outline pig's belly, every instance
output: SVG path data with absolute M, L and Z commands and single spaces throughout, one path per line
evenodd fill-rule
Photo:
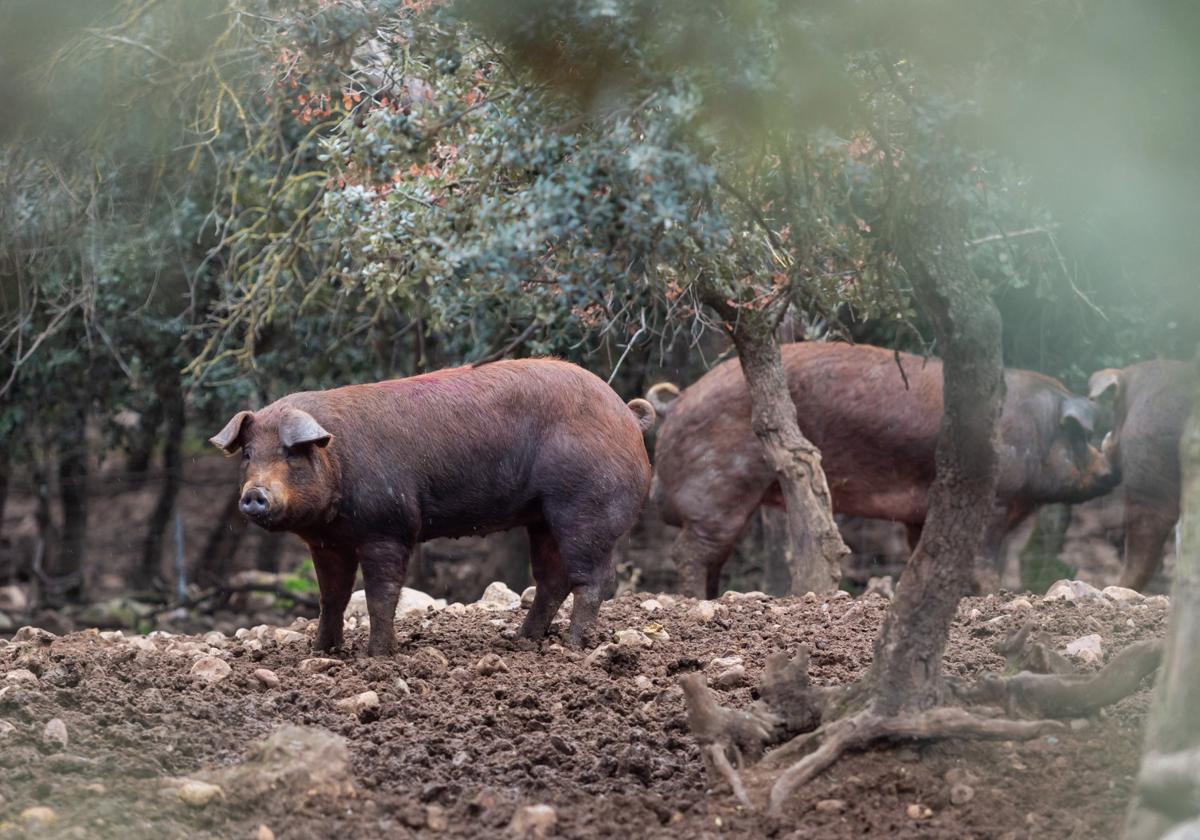
M 525 526 L 542 521 L 540 504 L 530 502 L 514 504 L 510 502 L 497 500 L 487 504 L 463 505 L 447 503 L 428 505 L 423 517 L 418 537 L 420 542 L 440 538 L 474 537 Z
M 883 482 L 872 484 L 829 476 L 834 512 L 843 515 L 916 524 L 924 523 L 927 509 L 927 488 L 904 483 L 889 487 Z M 780 486 L 775 482 L 763 497 L 763 504 L 780 507 L 785 506 Z

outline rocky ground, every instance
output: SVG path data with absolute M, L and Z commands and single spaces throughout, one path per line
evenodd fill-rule
M 727 706 L 747 706 L 768 653 L 808 645 L 816 683 L 843 684 L 862 674 L 888 601 L 884 596 L 776 599 L 731 593 L 714 602 L 628 593 L 605 605 L 600 616 L 601 649 L 569 651 L 552 639 L 540 646 L 505 639 L 521 618 L 520 598 L 499 584 L 476 605 L 448 605 L 409 590 L 397 627 L 401 653 L 389 660 L 368 659 L 362 600 L 347 611 L 348 651 L 328 658 L 308 652 L 313 621 L 194 636 L 85 631 L 60 637 L 25 627 L 0 649 L 0 837 L 139 838 L 304 838 L 397 836 L 656 837 L 1115 837 L 1136 769 L 1150 685 L 1091 719 L 1076 720 L 1061 734 L 1026 743 L 945 742 L 880 748 L 850 756 L 800 793 L 781 822 L 743 812 L 725 789 L 712 787 L 687 729 L 677 675 L 702 669 Z M 1164 635 L 1167 600 L 1063 585 L 1041 598 L 1003 594 L 963 601 L 947 653 L 946 670 L 964 678 L 1006 667 L 994 645 L 1027 620 L 1037 621 L 1046 642 L 1089 671 L 1134 641 Z

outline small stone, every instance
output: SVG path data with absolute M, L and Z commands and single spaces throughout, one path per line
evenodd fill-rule
M 15 725 L 8 721 L 4 720 L 0 720 L 0 738 L 6 737 L 16 731 Z
M 1090 727 L 1091 724 L 1089 720 L 1085 718 L 1075 718 L 1070 721 L 1069 725 L 1071 730 L 1076 732 L 1084 730 Z
M 394 683 L 395 687 L 404 694 L 408 695 L 413 692 L 407 682 L 403 678 L 397 677 Z
M 87 792 L 99 796 L 103 796 L 107 790 L 105 786 L 101 783 L 96 782 L 84 785 L 82 789 Z
M 302 660 L 299 664 L 299 668 L 302 672 L 311 674 L 322 673 L 330 670 L 343 664 L 340 660 L 329 658 L 309 658 Z
M 870 596 L 877 596 L 885 598 L 889 600 L 893 599 L 895 594 L 893 578 L 890 576 L 884 576 L 880 577 L 870 577 L 861 597 L 866 598 Z
M 641 609 L 651 613 L 657 612 L 663 609 L 662 603 L 656 599 L 653 598 L 642 601 L 639 605 Z
M 428 829 L 435 832 L 441 832 L 446 830 L 449 826 L 448 816 L 445 808 L 436 804 L 431 804 L 426 807 L 425 823 Z
M 840 813 L 846 810 L 847 806 L 846 801 L 839 799 L 825 799 L 817 802 L 814 807 L 816 811 L 824 813 Z
M 770 600 L 770 596 L 763 592 L 759 591 L 737 592 L 729 589 L 722 596 L 722 600 L 737 602 L 738 601 L 765 601 Z M 814 595 L 814 600 L 816 600 L 815 593 L 806 593 Z
M 714 619 L 718 610 L 718 604 L 712 601 L 705 600 L 699 602 L 688 610 L 688 617 L 700 622 L 706 623 Z
M 1078 601 L 1099 600 L 1104 597 L 1099 589 L 1083 581 L 1062 579 L 1051 585 L 1042 599 L 1046 601 L 1064 600 L 1069 601 Z
M 1117 603 L 1141 603 L 1146 600 L 1144 596 L 1135 590 L 1123 587 L 1113 585 L 1105 587 L 1101 592 L 1103 596 Z
M 616 645 L 612 643 L 605 643 L 600 645 L 587 655 L 584 661 L 585 665 L 603 667 L 607 662 L 612 650 Z
M 977 782 L 977 777 L 969 769 L 957 767 L 946 771 L 943 777 L 946 782 L 953 787 L 960 784 L 969 785 Z
M 914 803 L 907 806 L 906 813 L 910 819 L 919 821 L 929 819 L 932 815 L 932 809 L 925 805 L 917 803 Z
M 223 660 L 212 656 L 203 656 L 194 663 L 189 672 L 193 678 L 210 684 L 214 684 L 228 677 L 232 670 L 229 664 Z
M 224 797 L 223 791 L 219 786 L 202 781 L 189 779 L 184 781 L 177 790 L 177 795 L 180 800 L 194 808 L 203 808 L 215 799 Z
M 707 668 L 713 670 L 720 672 L 736 666 L 742 665 L 744 661 L 743 657 L 739 655 L 731 655 L 729 656 L 715 658 L 709 662 Z
M 1146 598 L 1145 603 L 1147 606 L 1159 609 L 1169 610 L 1170 606 L 1170 598 L 1165 595 L 1157 595 Z
M 273 636 L 276 642 L 281 645 L 305 643 L 308 640 L 305 634 L 298 632 L 281 628 L 276 628 L 273 632 Z
M 59 638 L 55 634 L 41 628 L 30 626 L 23 626 L 14 633 L 11 639 L 12 643 L 29 642 L 34 642 L 47 645 L 51 643 L 54 639 Z
M 20 814 L 20 821 L 27 832 L 38 832 L 48 829 L 56 824 L 58 820 L 57 813 L 51 808 L 44 806 L 35 806 L 23 810 Z
M 637 688 L 642 691 L 646 691 L 653 688 L 653 681 L 645 675 L 639 674 L 634 679 L 634 683 Z
M 666 629 L 659 622 L 652 622 L 641 629 L 642 633 L 655 644 L 662 644 L 670 641 L 670 636 Z
M 1012 612 L 1019 611 L 1025 611 L 1030 610 L 1034 607 L 1032 603 L 1028 598 L 1022 597 L 1018 597 L 1009 602 L 1002 607 L 1003 610 Z
M 411 613 L 424 612 L 431 608 L 435 610 L 444 609 L 447 605 L 445 599 L 436 599 L 424 592 L 403 586 L 394 616 L 398 618 Z
M 42 742 L 56 749 L 62 749 L 66 747 L 68 743 L 68 733 L 66 725 L 61 719 L 56 717 L 47 722 L 43 730 L 42 737 Z
M 628 647 L 648 647 L 652 646 L 652 641 L 648 636 L 639 630 L 631 629 L 617 631 L 614 635 L 615 641 L 619 646 Z
M 39 682 L 38 677 L 33 673 L 26 669 L 15 669 L 6 673 L 5 679 L 13 683 L 26 682 L 35 684 Z
M 956 784 L 951 787 L 949 794 L 949 799 L 952 804 L 957 806 L 965 804 L 971 801 L 974 796 L 974 790 L 971 786 L 964 784 Z
M 509 668 L 506 662 L 496 653 L 487 653 L 474 665 L 474 669 L 480 676 L 489 676 L 501 672 L 507 672 Z
M 509 833 L 520 838 L 534 838 L 538 840 L 544 839 L 557 823 L 557 815 L 555 809 L 551 806 L 543 804 L 523 806 L 517 809 L 509 825 Z
M 264 824 L 260 824 L 257 829 L 255 835 L 255 840 L 275 840 L 275 834 L 269 827 Z
M 280 687 L 280 680 L 276 673 L 269 669 L 263 668 L 255 670 L 252 675 L 257 681 L 267 688 L 274 689 Z
M 337 701 L 336 706 L 341 710 L 350 712 L 361 720 L 369 719 L 377 716 L 381 701 L 377 693 L 371 689 L 359 694 Z
M 489 611 L 506 611 L 519 609 L 521 602 L 521 596 L 502 582 L 497 581 L 488 585 L 480 599 L 473 605 L 477 608 Z
M 730 689 L 742 686 L 748 684 L 749 680 L 748 676 L 744 667 L 740 665 L 736 665 L 720 673 L 713 681 L 714 686 L 724 689 Z
M 222 647 L 226 644 L 228 640 L 224 633 L 217 631 L 209 631 L 203 635 L 203 639 L 206 644 L 215 647 Z
M 1065 651 L 1068 656 L 1072 656 L 1086 663 L 1093 663 L 1101 661 L 1103 657 L 1102 640 L 1099 634 L 1090 634 L 1074 640 L 1066 645 Z
M 975 621 L 979 619 L 982 614 L 981 610 L 977 608 L 973 608 L 967 612 L 967 619 L 970 621 Z
M 532 607 L 536 593 L 536 586 L 529 586 L 521 594 L 521 608 L 528 609 Z

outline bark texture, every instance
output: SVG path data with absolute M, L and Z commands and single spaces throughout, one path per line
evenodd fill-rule
M 78 600 L 82 593 L 82 579 L 85 556 L 88 509 L 87 496 L 88 470 L 86 436 L 87 414 L 84 400 L 66 407 L 57 440 L 59 494 L 62 508 L 63 522 L 57 549 L 48 553 L 45 563 L 43 584 L 47 601 L 53 604 Z
M 1183 472 L 1181 537 L 1171 593 L 1171 607 L 1163 666 L 1159 672 L 1137 791 L 1129 811 L 1125 834 L 1129 840 L 1156 840 L 1200 815 L 1200 798 L 1194 776 L 1178 770 L 1200 767 L 1195 757 L 1200 749 L 1200 684 L 1200 649 L 1195 640 L 1200 637 L 1200 410 L 1193 410 L 1180 445 Z M 1200 356 L 1189 387 L 1200 397 Z M 1192 405 L 1200 407 L 1200 399 L 1194 399 Z
M 163 407 L 165 423 L 165 436 L 163 457 L 164 469 L 164 479 L 157 503 L 148 524 L 137 581 L 139 588 L 150 588 L 155 585 L 161 570 L 163 544 L 169 528 L 182 481 L 182 445 L 186 419 L 183 391 L 179 382 L 175 380 L 165 385 L 160 396 L 160 402 Z
M 944 201 L 934 200 L 912 208 L 908 218 L 922 221 L 903 225 L 898 236 L 898 256 L 912 284 L 914 294 L 931 323 L 944 364 L 944 412 L 936 457 L 936 477 L 930 489 L 928 515 L 919 541 L 899 581 L 897 593 L 877 641 L 870 681 L 875 713 L 886 716 L 932 708 L 943 700 L 942 657 L 958 602 L 972 582 L 974 566 L 990 516 L 997 478 L 996 429 L 1004 394 L 999 315 L 984 284 L 974 274 L 965 255 L 965 229 L 958 211 Z

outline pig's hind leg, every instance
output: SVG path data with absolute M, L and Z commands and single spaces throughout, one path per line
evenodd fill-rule
M 536 587 L 534 601 L 519 632 L 522 637 L 537 640 L 545 637 L 556 614 L 570 590 L 570 584 L 565 566 L 561 557 L 557 541 L 545 525 L 538 525 L 527 528 L 530 541 L 532 571 Z
M 365 594 L 370 621 L 368 656 L 391 656 L 396 650 L 395 625 L 395 613 L 406 573 L 410 550 L 408 546 L 392 542 L 377 542 L 361 546 L 358 553 L 363 572 Z

